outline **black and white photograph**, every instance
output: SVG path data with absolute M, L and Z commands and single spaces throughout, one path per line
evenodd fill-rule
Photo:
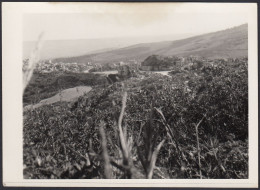
M 44 180 L 58 180 L 89 179 L 93 180 L 112 179 L 139 179 L 160 180 L 171 179 L 172 182 L 179 179 L 191 180 L 198 179 L 201 183 L 210 179 L 250 179 L 249 161 L 255 152 L 249 154 L 249 148 L 254 137 L 249 135 L 249 131 L 257 135 L 258 122 L 251 122 L 249 99 L 256 101 L 251 103 L 257 106 L 257 98 L 252 90 L 249 68 L 257 68 L 257 59 L 250 57 L 249 49 L 254 50 L 254 44 L 249 42 L 250 27 L 256 30 L 256 25 L 249 13 L 254 4 L 226 3 L 86 3 L 42 3 L 44 8 L 33 9 L 21 15 L 21 58 L 16 69 L 21 73 L 19 81 L 21 94 L 19 100 L 22 107 L 20 144 L 22 156 L 21 180 L 39 179 Z M 30 8 L 30 2 L 25 5 Z

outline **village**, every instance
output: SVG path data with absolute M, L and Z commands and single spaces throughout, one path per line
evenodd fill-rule
M 127 68 L 132 71 L 149 71 L 147 72 L 156 71 L 173 71 L 177 69 L 180 70 L 191 70 L 196 69 L 207 66 L 212 66 L 225 63 L 238 63 L 242 62 L 247 63 L 247 57 L 239 58 L 241 59 L 235 58 L 230 58 L 212 59 L 195 56 L 180 57 L 176 56 L 166 56 L 152 55 L 148 57 L 143 61 L 137 60 L 120 61 L 113 63 L 104 63 L 104 64 L 92 62 L 83 63 L 79 63 L 73 62 L 74 63 L 55 62 L 51 60 L 43 60 L 38 63 L 34 71 L 36 73 L 50 73 L 54 72 L 69 73 L 99 73 L 103 72 L 112 71 L 120 72 Z M 28 59 L 23 61 L 23 70 L 25 70 L 28 64 Z

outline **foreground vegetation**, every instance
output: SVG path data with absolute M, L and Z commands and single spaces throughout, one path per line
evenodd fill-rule
M 136 76 L 121 82 L 117 82 L 111 85 L 103 86 L 97 86 L 86 95 L 81 97 L 74 103 L 61 102 L 56 104 L 43 106 L 37 109 L 24 112 L 24 177 L 33 179 L 42 178 L 63 179 L 68 178 L 186 178 L 248 178 L 248 77 L 247 62 L 242 61 L 235 63 L 224 63 L 216 65 L 208 65 L 194 70 L 183 70 L 179 69 L 171 72 L 171 77 L 158 74 L 136 72 Z

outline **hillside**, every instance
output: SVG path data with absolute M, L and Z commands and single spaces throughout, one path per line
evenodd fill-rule
M 138 72 L 136 76 L 121 82 L 94 87 L 89 93 L 81 97 L 73 103 L 57 102 L 52 105 L 45 105 L 38 108 L 24 111 L 23 148 L 24 179 L 99 179 L 103 178 L 124 179 L 156 178 L 165 179 L 248 179 L 248 66 L 247 59 L 240 59 L 233 63 L 228 62 L 218 64 L 214 66 L 209 65 L 200 69 L 189 70 L 185 71 L 179 70 L 169 76 L 163 76 L 159 74 Z
M 28 86 L 27 86 L 23 95 L 23 102 L 24 106 L 31 104 L 39 103 L 41 100 L 52 97 L 53 96 L 61 91 L 69 88 L 73 88 L 79 86 L 93 86 L 107 83 L 107 79 L 103 76 L 90 73 L 74 73 L 70 72 L 64 73 L 52 72 L 50 73 L 34 73 L 30 82 Z
M 235 27 L 221 31 L 216 32 L 193 37 L 175 41 L 170 41 L 150 43 L 144 43 L 131 46 L 114 50 L 104 52 L 81 56 L 68 58 L 61 58 L 56 60 L 66 62 L 75 62 L 82 63 L 90 61 L 101 63 L 108 62 L 119 61 L 123 61 L 127 60 L 134 59 L 142 61 L 151 54 L 155 54 L 169 56 L 188 56 L 186 55 L 202 56 L 208 58 L 217 58 L 240 57 L 247 56 L 248 48 L 248 26 L 249 25 L 245 24 L 240 26 Z
M 82 39 L 78 40 L 47 40 L 45 41 L 41 50 L 41 58 L 44 59 L 51 59 L 59 57 L 64 57 L 79 56 L 88 53 L 97 53 L 101 51 L 103 52 L 106 51 L 120 47 L 123 47 L 119 45 L 121 44 L 114 43 L 116 42 L 111 40 L 97 39 Z M 29 58 L 30 54 L 37 43 L 34 41 L 25 41 L 27 42 L 23 42 L 23 57 L 24 59 Z
M 94 39 L 82 39 L 60 40 L 45 40 L 41 52 L 41 59 L 52 59 L 62 57 L 71 57 L 84 55 L 89 54 L 97 54 L 97 53 L 109 51 L 125 47 L 139 43 L 158 42 L 163 41 L 168 39 L 175 40 L 184 39 L 188 37 L 194 36 L 194 34 L 189 34 L 183 33 L 185 34 L 178 34 L 166 36 L 149 36 L 127 37 L 106 38 Z M 23 44 L 23 59 L 29 58 L 30 54 L 37 43 L 34 41 L 24 41 Z

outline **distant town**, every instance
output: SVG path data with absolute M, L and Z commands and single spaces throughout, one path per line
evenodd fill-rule
M 137 69 L 143 71 L 170 71 L 176 69 L 176 67 L 180 68 L 183 70 L 188 70 L 194 68 L 198 68 L 206 65 L 210 65 L 212 66 L 216 64 L 223 63 L 230 63 L 247 62 L 247 57 L 239 58 L 230 58 L 212 59 L 196 56 L 181 57 L 175 56 L 168 57 L 166 56 L 152 55 L 143 61 L 137 60 L 122 61 L 114 63 L 106 63 L 104 64 L 92 62 L 82 63 L 78 63 L 74 62 L 74 63 L 55 62 L 52 60 L 41 60 L 37 65 L 34 72 L 39 73 L 64 72 L 82 73 L 93 72 L 102 72 L 107 71 L 118 70 L 122 66 L 126 65 L 135 70 Z M 28 65 L 28 59 L 23 60 L 23 70 L 25 70 Z

